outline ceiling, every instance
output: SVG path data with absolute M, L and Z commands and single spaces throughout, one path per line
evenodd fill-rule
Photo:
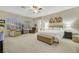
M 32 18 L 36 18 L 37 17 L 49 15 L 55 13 L 66 10 L 71 9 L 76 7 L 74 6 L 41 6 L 42 8 L 41 12 L 37 14 L 33 13 L 32 8 L 31 10 L 31 6 L 26 6 L 26 8 L 21 8 L 21 6 L 0 6 L 0 10 L 3 11 L 17 14 L 24 16 L 31 17 Z

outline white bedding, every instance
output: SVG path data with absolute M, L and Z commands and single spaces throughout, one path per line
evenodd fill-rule
M 41 34 L 50 35 L 56 37 L 56 38 L 61 39 L 63 37 L 64 31 L 62 30 L 43 30 L 45 31 L 40 31 L 36 34 Z

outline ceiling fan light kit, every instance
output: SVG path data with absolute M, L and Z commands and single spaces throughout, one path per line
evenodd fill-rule
M 43 9 L 39 6 L 32 6 L 32 8 L 31 8 L 34 14 L 35 13 L 41 13 L 39 12 Z

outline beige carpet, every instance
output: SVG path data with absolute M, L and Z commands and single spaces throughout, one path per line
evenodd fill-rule
M 37 40 L 37 34 L 26 34 L 16 37 L 9 37 L 5 38 L 4 42 L 4 46 L 3 49 L 4 47 L 4 52 L 7 53 L 58 53 L 56 52 L 60 53 L 58 52 L 63 53 L 66 52 L 64 53 L 71 52 L 76 52 L 75 49 L 71 49 L 71 48 L 64 45 L 62 43 L 50 45 L 47 44 Z

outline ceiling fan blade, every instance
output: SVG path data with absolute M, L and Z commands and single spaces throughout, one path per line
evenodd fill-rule
M 25 9 L 26 7 L 27 6 L 22 6 L 20 7 Z
M 42 10 L 42 8 L 39 8 L 39 10 Z

